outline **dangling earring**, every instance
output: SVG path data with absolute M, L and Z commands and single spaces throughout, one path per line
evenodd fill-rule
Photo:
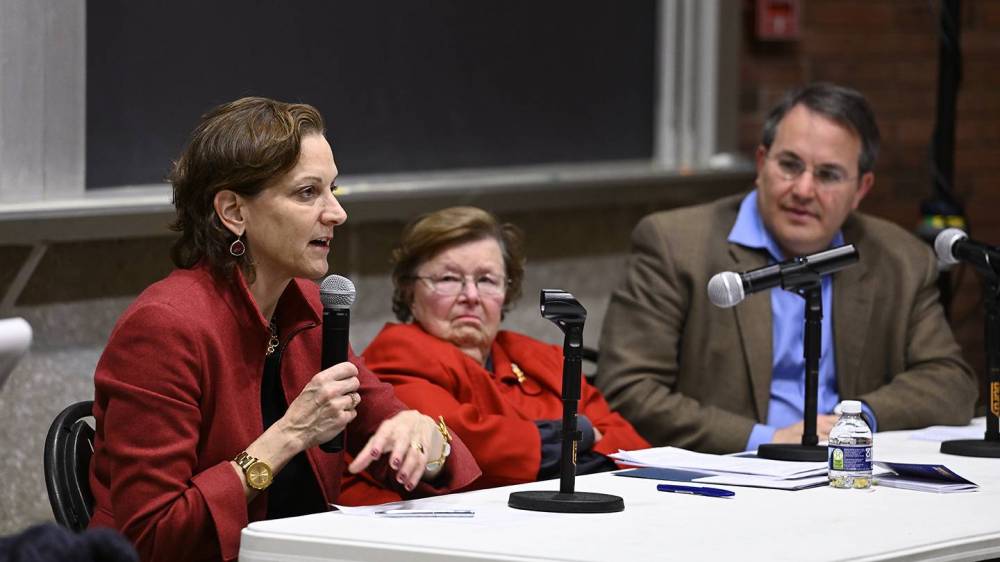
M 233 241 L 229 248 L 230 254 L 235 257 L 240 257 L 244 255 L 246 251 L 246 247 L 244 243 L 241 239 L 241 235 L 239 235 L 236 240 Z

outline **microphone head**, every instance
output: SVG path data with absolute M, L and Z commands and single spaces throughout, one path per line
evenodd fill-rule
M 353 282 L 347 278 L 339 275 L 330 275 L 323 280 L 320 286 L 320 297 L 323 304 L 324 308 L 350 309 L 354 302 L 356 297 L 356 291 Z
M 745 298 L 745 294 L 741 277 L 739 273 L 728 271 L 724 271 L 713 276 L 710 280 L 707 287 L 709 299 L 715 305 L 722 308 L 726 308 L 731 307 L 741 302 Z
M 961 240 L 967 239 L 968 235 L 962 230 L 955 228 L 949 228 L 940 232 L 935 239 L 934 244 L 935 252 L 939 261 L 944 264 L 949 266 L 958 264 L 959 260 L 954 255 L 952 249 L 955 243 Z

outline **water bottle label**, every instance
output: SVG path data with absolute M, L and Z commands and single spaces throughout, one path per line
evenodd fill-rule
M 872 470 L 872 447 L 868 445 L 849 446 L 849 445 L 829 446 L 829 470 L 856 472 Z

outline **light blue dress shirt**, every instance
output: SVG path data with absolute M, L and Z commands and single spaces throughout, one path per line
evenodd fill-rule
M 745 449 L 755 451 L 760 444 L 771 442 L 776 430 L 803 421 L 805 376 L 804 337 L 804 321 L 805 299 L 795 293 L 777 288 L 770 291 L 772 315 L 772 377 L 767 424 L 755 424 Z M 823 312 L 817 407 L 818 414 L 831 414 L 840 400 L 837 388 L 832 325 L 832 276 L 822 276 L 821 293 Z M 770 255 L 770 263 L 784 261 L 786 257 L 764 224 L 757 205 L 757 193 L 755 189 L 742 201 L 736 221 L 728 237 L 729 242 L 756 249 L 765 249 Z M 844 245 L 842 233 L 838 230 L 829 247 Z M 874 417 L 867 405 L 862 405 L 874 432 Z

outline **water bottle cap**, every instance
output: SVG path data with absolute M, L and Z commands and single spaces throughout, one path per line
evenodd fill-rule
M 845 400 L 840 403 L 841 411 L 845 414 L 860 414 L 862 410 L 861 406 L 861 402 L 856 400 Z

